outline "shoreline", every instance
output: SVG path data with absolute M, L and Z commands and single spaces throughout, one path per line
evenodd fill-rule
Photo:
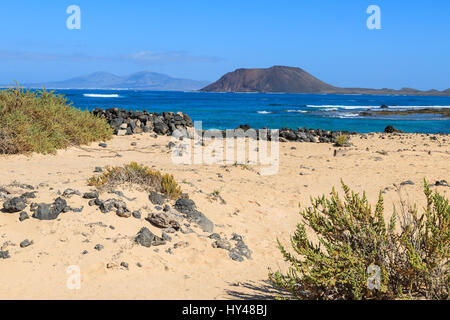
M 149 132 L 153 132 L 159 135 L 171 135 L 175 130 L 179 131 L 178 135 L 188 137 L 193 135 L 194 123 L 189 115 L 178 112 L 149 112 L 145 110 L 134 111 L 115 107 L 117 108 L 96 108 L 90 112 L 96 116 L 105 118 L 110 126 L 114 129 L 114 134 L 119 135 L 131 135 L 136 133 Z M 334 131 L 317 128 L 313 129 L 305 128 L 300 128 L 295 129 L 283 127 L 278 129 L 281 142 L 289 141 L 306 142 L 313 142 L 336 143 L 336 139 L 341 135 L 364 135 L 382 132 L 370 132 L 366 133 L 343 130 Z M 242 130 L 244 134 L 250 129 L 259 130 L 251 127 L 248 125 L 242 124 L 235 128 L 225 129 L 219 130 L 225 138 L 227 130 Z M 383 132 L 388 133 L 404 133 L 400 130 L 398 130 L 391 125 L 387 125 Z M 412 133 L 429 135 L 432 133 L 412 132 L 408 133 Z M 445 133 L 439 132 L 435 135 L 450 135 L 450 133 Z M 274 130 L 265 127 L 261 129 Z M 260 139 L 257 133 L 255 138 Z M 270 135 L 266 138 L 270 141 Z

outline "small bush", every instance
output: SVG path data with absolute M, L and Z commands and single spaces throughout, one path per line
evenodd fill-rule
M 51 91 L 31 91 L 17 87 L 0 91 L 0 153 L 8 154 L 38 152 L 39 153 L 53 153 L 58 149 L 62 149 L 74 145 L 86 144 L 94 141 L 111 139 L 112 130 L 105 120 L 94 116 L 89 112 L 74 108 L 63 96 L 55 94 Z
M 347 135 L 341 135 L 337 137 L 336 142 L 335 141 L 336 146 L 338 146 L 342 147 L 347 145 L 349 140 L 349 139 Z
M 373 211 L 365 196 L 354 193 L 342 182 L 345 200 L 341 200 L 333 188 L 330 200 L 323 196 L 312 200 L 312 207 L 300 212 L 306 224 L 299 224 L 291 240 L 291 244 L 296 255 L 289 253 L 279 242 L 279 247 L 285 259 L 290 265 L 289 271 L 284 275 L 279 271 L 268 275 L 274 284 L 291 292 L 298 299 L 389 299 L 422 297 L 432 299 L 448 299 L 450 278 L 448 265 L 450 242 L 450 207 L 448 201 L 437 193 L 432 194 L 425 181 L 425 194 L 427 198 L 427 206 L 423 215 L 419 216 L 416 209 L 403 210 L 400 232 L 395 232 L 397 215 L 395 211 L 388 224 L 384 219 L 383 199 L 380 192 L 378 203 Z M 375 279 L 371 271 L 376 269 L 379 273 L 375 288 L 369 285 Z M 311 229 L 317 237 L 317 241 L 312 241 L 307 234 L 307 227 Z
M 158 170 L 153 170 L 145 166 L 140 165 L 135 162 L 132 162 L 122 167 L 106 167 L 105 172 L 98 176 L 94 176 L 88 179 L 88 183 L 90 186 L 94 186 L 100 189 L 105 188 L 112 188 L 118 185 L 126 183 L 138 185 L 147 191 L 154 191 L 162 193 L 173 199 L 177 199 L 181 193 L 181 189 L 171 174 L 161 174 Z

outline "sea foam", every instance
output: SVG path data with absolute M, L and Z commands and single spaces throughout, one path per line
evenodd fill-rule
M 103 98 L 116 98 L 121 97 L 117 94 L 83 94 L 84 97 L 88 97 Z

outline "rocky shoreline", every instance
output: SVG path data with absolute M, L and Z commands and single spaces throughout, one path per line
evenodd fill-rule
M 120 136 L 136 134 L 147 132 L 154 133 L 158 135 L 171 135 L 178 129 L 181 136 L 185 136 L 189 137 L 192 132 L 194 125 L 192 120 L 187 114 L 170 112 L 164 112 L 160 113 L 144 111 L 133 111 L 116 108 L 103 109 L 97 108 L 92 111 L 93 115 L 104 118 L 113 129 L 115 134 Z M 356 132 L 342 131 L 330 131 L 319 129 L 298 128 L 294 129 L 284 127 L 279 130 L 279 138 L 280 142 L 292 141 L 301 142 L 335 143 L 338 137 L 342 135 L 353 135 L 357 134 Z M 241 130 L 244 132 L 252 128 L 248 125 L 240 125 L 235 130 Z M 264 139 L 271 140 L 270 131 Z M 226 130 L 220 130 L 225 138 Z M 257 134 L 256 139 L 260 138 Z
M 92 111 L 93 115 L 104 118 L 113 129 L 115 134 L 120 136 L 137 134 L 145 132 L 152 133 L 156 135 L 175 136 L 179 138 L 184 137 L 192 137 L 194 133 L 194 124 L 190 116 L 181 112 L 164 112 L 160 113 L 144 111 L 132 111 L 124 109 L 114 108 L 105 109 L 97 108 Z M 343 135 L 349 136 L 361 134 L 357 132 L 343 131 L 333 131 L 320 129 L 302 128 L 295 129 L 283 127 L 279 131 L 279 142 L 286 142 L 290 141 L 295 142 L 330 143 L 336 144 L 339 137 Z M 252 128 L 246 124 L 238 126 L 234 131 L 235 136 L 239 136 L 245 134 L 250 137 L 255 137 L 256 139 L 271 140 L 271 132 L 267 129 L 267 135 L 259 137 L 260 132 L 256 130 L 255 135 L 248 134 L 247 131 Z M 391 125 L 387 125 L 384 130 L 384 133 L 403 133 L 403 131 L 396 129 Z M 220 130 L 220 131 L 225 138 L 228 130 Z M 202 135 L 205 131 L 206 130 L 202 130 Z
M 170 135 L 177 129 L 181 129 L 194 126 L 192 120 L 187 114 L 169 112 L 157 113 L 151 113 L 147 111 L 129 111 L 124 109 L 114 108 L 105 109 L 97 108 L 92 111 L 93 115 L 100 117 L 105 118 L 108 123 L 114 130 L 114 134 L 121 136 L 126 135 L 130 135 L 145 132 L 153 132 L 160 135 Z

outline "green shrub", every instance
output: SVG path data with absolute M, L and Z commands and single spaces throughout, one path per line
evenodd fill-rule
M 173 199 L 177 199 L 181 193 L 181 189 L 171 174 L 161 174 L 158 170 L 153 170 L 145 166 L 137 164 L 135 161 L 121 167 L 106 167 L 103 173 L 99 176 L 94 176 L 88 179 L 88 185 L 96 187 L 100 189 L 107 188 L 113 188 L 118 185 L 127 183 L 131 184 L 138 185 L 147 191 L 154 191 L 162 193 Z
M 347 145 L 349 140 L 348 136 L 346 135 L 341 135 L 336 138 L 336 143 L 335 141 L 336 146 L 338 146 L 342 147 Z
M 76 109 L 62 96 L 46 90 L 36 91 L 25 90 L 19 87 L 0 90 L 0 153 L 9 154 L 37 152 L 42 153 L 54 153 L 57 149 L 61 149 L 76 145 L 86 144 L 94 141 L 111 139 L 112 130 L 105 120 L 94 116 L 89 112 Z
M 400 232 L 395 231 L 397 215 L 395 211 L 388 223 L 384 219 L 383 199 L 380 192 L 379 199 L 373 211 L 365 196 L 352 192 L 343 182 L 344 201 L 333 188 L 330 200 L 324 196 L 311 200 L 313 206 L 300 212 L 306 224 L 298 224 L 296 231 L 291 239 L 291 244 L 295 254 L 290 254 L 279 242 L 279 247 L 284 258 L 290 265 L 289 270 L 284 274 L 279 271 L 268 275 L 276 286 L 289 290 L 298 299 L 381 299 L 412 298 L 447 299 L 449 295 L 449 271 L 448 267 L 450 230 L 449 231 L 450 209 L 449 202 L 437 193 L 432 194 L 425 181 L 425 194 L 427 198 L 427 206 L 423 215 L 419 216 L 415 207 L 403 210 Z M 371 271 L 378 267 L 379 275 L 375 288 L 370 286 L 375 278 Z M 315 238 L 310 240 L 307 233 L 307 228 L 313 231 Z

